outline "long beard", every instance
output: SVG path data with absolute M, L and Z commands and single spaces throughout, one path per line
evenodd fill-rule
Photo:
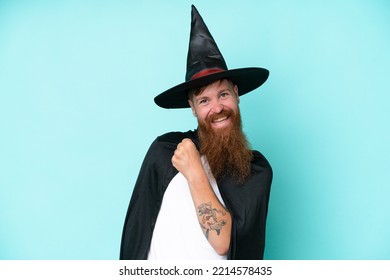
M 215 178 L 218 180 L 224 177 L 230 177 L 242 183 L 244 182 L 251 172 L 251 167 L 252 153 L 246 137 L 242 130 L 242 124 L 239 109 L 236 114 L 233 110 L 228 109 L 224 109 L 221 113 L 212 115 L 203 122 L 198 120 L 198 133 L 200 144 L 200 154 L 205 155 L 209 164 L 211 170 Z M 211 121 L 225 116 L 227 116 L 232 120 L 231 125 L 225 128 L 217 129 L 213 129 L 211 126 Z

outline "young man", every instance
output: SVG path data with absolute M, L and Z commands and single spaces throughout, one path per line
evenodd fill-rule
M 272 173 L 269 163 L 259 152 L 251 150 L 242 129 L 239 105 L 240 96 L 258 87 L 265 82 L 269 74 L 268 70 L 261 68 L 244 68 L 229 70 L 214 40 L 195 7 L 192 5 L 192 19 L 190 41 L 187 63 L 186 81 L 162 93 L 155 98 L 156 104 L 164 108 L 183 108 L 190 107 L 198 122 L 198 129 L 194 131 L 168 133 L 157 138 L 152 144 L 145 158 L 133 192 L 126 218 L 122 238 L 120 259 L 262 259 L 265 245 L 265 229 Z

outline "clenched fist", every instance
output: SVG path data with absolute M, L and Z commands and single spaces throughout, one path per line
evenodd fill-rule
M 187 180 L 198 174 L 203 171 L 203 167 L 201 161 L 200 155 L 195 145 L 191 139 L 185 138 L 178 145 L 176 149 L 172 158 L 172 163 L 175 168 L 186 177 Z

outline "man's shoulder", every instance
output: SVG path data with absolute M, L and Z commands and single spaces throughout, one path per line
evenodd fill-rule
M 267 162 L 268 164 L 268 161 L 264 155 L 260 152 L 257 150 L 252 150 L 253 157 L 253 161 L 258 162 Z
M 252 150 L 253 157 L 252 162 L 252 168 L 253 166 L 255 170 L 263 172 L 267 172 L 272 178 L 272 168 L 269 162 L 263 154 L 256 150 Z
M 196 133 L 193 131 L 189 131 L 185 132 L 172 132 L 166 133 L 157 137 L 153 142 L 151 145 L 150 149 L 151 151 L 164 154 L 165 153 L 170 154 L 175 150 L 176 150 L 178 144 L 185 138 L 189 138 L 193 140 L 196 138 Z
M 155 139 L 151 144 L 145 156 L 144 162 L 150 164 L 158 164 L 165 163 L 170 160 L 179 143 L 185 138 L 192 138 L 193 131 L 186 132 L 172 132 L 166 133 L 155 138 Z
M 195 132 L 190 130 L 191 131 L 183 132 L 177 132 L 179 131 L 173 132 L 169 132 L 159 136 L 156 138 L 155 142 L 162 143 L 170 143 L 177 144 L 186 138 L 194 139 L 196 137 L 196 133 Z

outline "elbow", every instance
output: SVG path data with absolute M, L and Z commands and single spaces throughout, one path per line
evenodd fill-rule
M 226 232 L 223 232 L 218 240 L 213 245 L 214 250 L 215 250 L 218 255 L 223 256 L 228 254 L 230 250 L 231 236 L 231 221 L 229 220 L 229 221 L 224 223 L 227 224 L 227 225 L 226 229 L 223 230 Z
M 220 256 L 227 255 L 228 253 L 230 248 L 230 244 L 228 242 L 225 244 L 219 244 L 219 246 L 216 246 L 214 249 L 218 255 L 222 255 Z

